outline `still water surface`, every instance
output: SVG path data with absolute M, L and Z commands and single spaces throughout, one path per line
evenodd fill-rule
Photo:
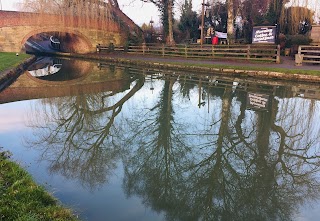
M 82 61 L 68 61 L 59 59 L 55 67 L 58 71 L 48 76 L 43 76 L 43 68 L 48 66 L 37 64 L 17 80 L 11 87 L 0 93 L 0 145 L 13 152 L 13 158 L 29 171 L 38 183 L 43 185 L 64 204 L 74 209 L 82 220 L 98 221 L 103 220 L 131 221 L 212 220 L 281 220 L 314 221 L 320 217 L 320 208 L 318 204 L 320 185 L 319 171 L 320 161 L 320 123 L 320 86 L 236 78 L 228 78 L 217 75 L 199 75 L 160 70 L 150 70 L 141 68 L 119 67 L 109 64 L 99 64 Z

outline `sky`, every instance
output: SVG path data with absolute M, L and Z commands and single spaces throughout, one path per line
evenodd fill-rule
M 119 5 L 122 11 L 136 23 L 136 24 L 141 25 L 144 23 L 149 23 L 151 19 L 155 21 L 157 23 L 159 23 L 159 14 L 157 8 L 151 3 L 144 3 L 143 1 L 139 0 L 118 0 Z M 14 11 L 18 9 L 17 5 L 23 1 L 21 0 L 0 0 L 2 4 L 2 10 L 7 10 Z
M 160 15 L 155 5 L 151 3 L 147 3 L 141 0 L 118 0 L 119 5 L 121 10 L 137 24 L 141 26 L 144 23 L 149 24 L 151 18 L 154 22 L 154 26 L 160 26 L 160 22 L 159 17 Z M 0 3 L 2 3 L 2 10 L 17 10 L 17 3 L 20 3 L 24 0 L 0 0 Z M 179 16 L 179 9 L 184 0 L 175 0 L 175 17 L 178 18 Z M 194 10 L 200 13 L 201 6 L 202 0 L 193 0 L 193 6 Z M 317 10 L 319 15 L 320 7 L 311 2 L 318 0 L 309 0 L 309 4 L 312 5 L 310 8 Z M 301 1 L 303 0 L 298 0 Z
M 149 24 L 149 23 L 151 19 L 154 21 L 154 25 L 159 25 L 160 23 L 159 17 L 160 15 L 155 5 L 151 3 L 147 3 L 141 0 L 118 0 L 119 5 L 121 10 L 137 24 L 141 26 L 144 23 Z M 17 3 L 20 3 L 24 0 L 0 0 L 2 4 L 2 10 L 17 10 Z M 178 11 L 179 5 L 182 5 L 178 2 L 184 2 L 184 0 L 176 0 L 176 5 L 175 3 L 176 11 L 175 13 L 177 17 L 179 13 Z M 200 8 L 202 0 L 192 0 L 196 3 L 194 3 L 195 8 Z

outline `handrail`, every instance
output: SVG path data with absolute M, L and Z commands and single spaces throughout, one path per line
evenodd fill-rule
M 59 41 L 55 41 L 53 37 L 54 36 L 50 36 L 50 40 L 51 42 L 60 44 L 60 42 Z
M 60 41 L 57 40 L 56 42 L 53 36 L 50 36 L 50 42 L 51 46 L 55 49 L 58 49 L 59 51 L 60 47 Z
M 298 53 L 295 56 L 295 65 L 297 66 L 301 66 L 303 62 L 308 63 L 320 64 L 320 46 L 306 45 L 300 45 L 298 49 Z

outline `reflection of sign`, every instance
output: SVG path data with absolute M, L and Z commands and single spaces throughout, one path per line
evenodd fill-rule
M 252 93 L 248 93 L 247 96 L 247 106 L 249 109 L 253 109 L 266 110 L 268 109 L 269 97 L 268 95 Z
M 220 32 L 216 31 L 215 34 L 216 37 L 221 38 L 225 38 L 226 40 L 227 36 L 227 33 Z
M 276 27 L 274 26 L 256 26 L 258 27 L 253 27 L 252 39 L 252 43 L 275 43 L 276 29 Z

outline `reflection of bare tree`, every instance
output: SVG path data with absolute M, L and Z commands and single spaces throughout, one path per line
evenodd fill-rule
M 91 95 L 82 95 L 53 99 L 49 99 L 50 104 L 41 106 L 45 109 L 41 112 L 36 110 L 32 113 L 43 113 L 43 122 L 33 122 L 32 128 L 34 127 L 39 140 L 32 144 L 43 149 L 42 157 L 51 161 L 50 170 L 54 172 L 60 172 L 65 176 L 78 179 L 84 184 L 92 188 L 99 184 L 105 183 L 108 176 L 116 166 L 116 162 L 122 153 L 116 142 L 119 135 L 118 128 L 114 125 L 116 117 L 118 116 L 122 109 L 123 104 L 131 98 L 144 84 L 144 78 L 140 77 L 135 80 L 135 85 L 127 92 L 120 94 L 113 92 L 103 92 L 99 94 Z M 33 119 L 39 118 L 38 116 Z
M 318 137 L 314 137 L 301 143 L 305 145 L 297 149 L 293 144 L 307 136 L 302 132 L 309 127 L 300 128 L 300 132 L 293 134 L 284 133 L 284 126 L 288 127 L 287 131 L 303 120 L 299 117 L 297 122 L 288 122 L 283 126 L 276 125 L 277 101 L 271 98 L 271 107 L 269 112 L 252 112 L 246 121 L 244 113 L 244 105 L 240 103 L 240 113 L 235 123 L 224 112 L 234 113 L 226 103 L 223 95 L 221 119 L 219 134 L 213 137 L 210 131 L 202 135 L 212 138 L 213 153 L 206 153 L 205 157 L 192 167 L 193 174 L 189 177 L 202 177 L 197 179 L 191 192 L 195 192 L 199 197 L 198 201 L 202 204 L 200 208 L 206 212 L 202 214 L 204 220 L 210 220 L 217 216 L 222 220 L 287 220 L 298 205 L 307 198 L 313 198 L 319 191 L 319 183 L 315 178 L 315 170 L 314 163 L 319 164 L 319 155 L 313 154 L 308 156 L 300 150 L 310 153 L 310 149 L 315 148 L 312 142 L 319 141 Z M 201 196 L 197 190 L 199 186 L 204 188 Z M 310 158 L 316 162 L 310 163 Z M 208 200 L 201 202 L 202 198 Z M 213 122 L 219 122 L 216 118 Z M 205 183 L 206 185 L 199 185 Z
M 195 89 L 196 83 L 191 81 L 190 82 L 190 77 L 186 75 L 179 77 L 180 90 L 180 94 L 181 93 L 183 97 L 188 97 L 186 98 L 190 99 L 190 89 L 191 91 L 194 87 Z
M 203 129 L 199 130 L 198 121 L 191 125 L 185 125 L 191 128 L 196 128 L 191 137 L 184 137 L 183 146 L 172 143 L 165 143 L 170 146 L 158 145 L 171 139 L 181 138 L 182 131 L 176 130 L 174 136 L 168 136 L 174 127 L 173 121 L 168 126 L 167 136 L 153 136 L 155 132 L 161 132 L 160 127 L 156 127 L 155 122 L 160 126 L 170 118 L 153 118 L 161 121 L 150 121 L 150 114 L 143 117 L 137 117 L 145 129 L 139 130 L 138 148 L 133 152 L 133 156 L 125 164 L 126 171 L 124 183 L 126 192 L 130 195 L 136 194 L 143 198 L 143 202 L 157 211 L 165 212 L 168 220 L 289 220 L 298 207 L 307 200 L 314 199 L 318 197 L 320 184 L 316 177 L 316 172 L 319 172 L 319 126 L 310 127 L 312 115 L 310 111 L 301 112 L 294 108 L 303 104 L 296 98 L 294 104 L 288 105 L 285 99 L 278 99 L 270 95 L 270 107 L 268 111 L 258 111 L 246 110 L 246 93 L 239 91 L 234 92 L 231 85 L 226 85 L 224 89 L 206 88 L 207 92 L 213 94 L 211 103 L 220 103 L 220 116 L 214 113 L 210 123 L 203 125 Z M 137 141 L 136 133 L 131 138 L 130 142 Z M 159 107 L 158 112 L 160 117 L 163 110 Z M 131 120 L 132 124 L 137 128 L 137 122 Z M 279 112 L 283 105 L 288 108 Z M 171 159 L 170 163 L 163 159 Z
M 185 145 L 183 139 L 180 134 L 179 128 L 174 119 L 173 96 L 173 86 L 177 79 L 174 77 L 166 76 L 162 90 L 159 99 L 155 105 L 149 109 L 148 113 L 138 117 L 136 116 L 127 121 L 134 133 L 129 134 L 130 147 L 135 154 L 124 162 L 125 170 L 124 187 L 128 195 L 138 193 L 142 198 L 146 205 L 150 206 L 156 211 L 166 210 L 168 219 L 176 213 L 180 213 L 181 216 L 185 217 L 183 210 L 176 210 L 182 207 L 184 203 L 180 201 L 180 195 L 176 188 L 182 184 L 180 184 L 183 174 L 183 170 L 184 162 L 181 161 L 187 153 L 188 149 Z

